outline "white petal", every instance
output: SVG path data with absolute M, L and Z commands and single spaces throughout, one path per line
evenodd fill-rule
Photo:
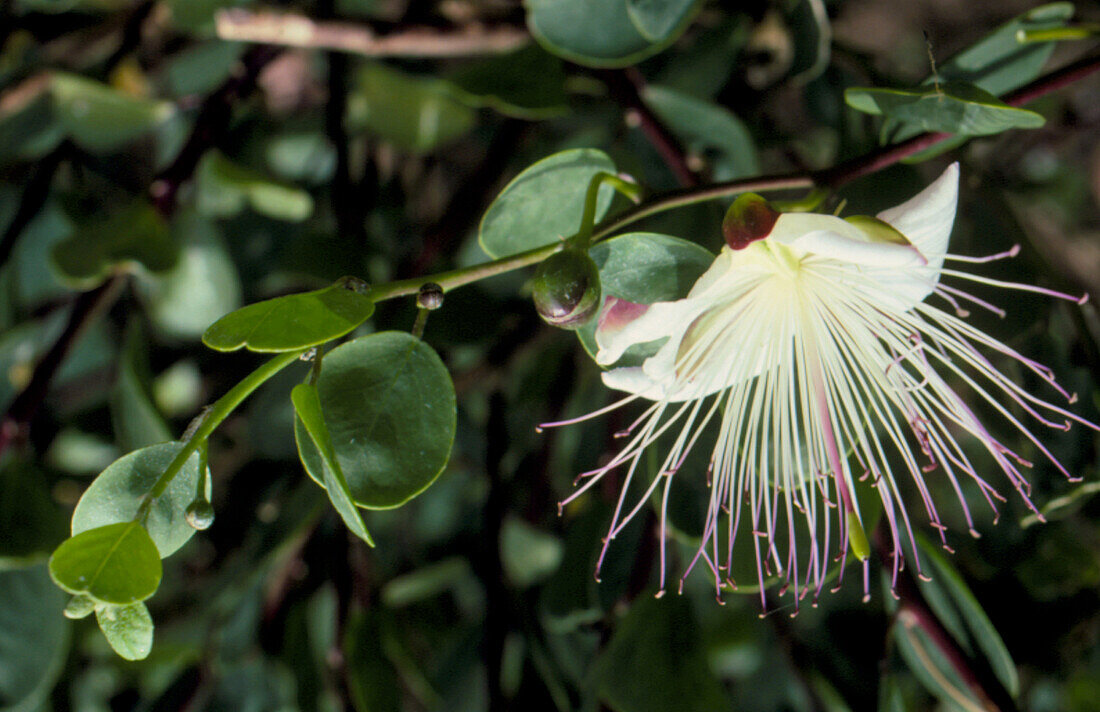
M 633 345 L 647 343 L 671 336 L 675 331 L 684 329 L 680 322 L 686 318 L 689 322 L 694 316 L 688 316 L 700 307 L 685 300 L 672 302 L 660 302 L 649 305 L 644 313 L 621 327 L 611 329 L 598 327 L 595 336 L 598 349 L 596 360 L 599 365 L 611 365 L 620 359 L 625 351 Z
M 793 249 L 803 251 L 849 263 L 868 267 L 899 268 L 919 267 L 926 264 L 926 260 L 915 247 L 889 243 L 852 239 L 848 236 L 831 231 L 814 231 L 798 238 L 790 245 Z
M 639 395 L 650 400 L 661 400 L 664 395 L 664 388 L 646 375 L 641 367 L 625 367 L 608 370 L 601 374 L 602 380 L 607 387 L 617 390 Z
M 938 179 L 914 197 L 902 204 L 881 212 L 877 217 L 893 226 L 907 238 L 925 256 L 937 279 L 946 251 L 956 212 L 959 177 L 958 163 L 952 163 Z

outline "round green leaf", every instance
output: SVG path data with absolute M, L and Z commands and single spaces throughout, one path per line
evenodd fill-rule
M 217 151 L 211 151 L 204 157 L 197 170 L 197 205 L 200 213 L 218 217 L 227 217 L 235 215 L 241 211 L 246 203 L 256 212 L 278 220 L 298 222 L 307 219 L 313 212 L 313 198 L 307 191 L 286 183 L 274 180 L 257 171 L 235 164 Z
M 404 332 L 383 332 L 356 339 L 326 354 L 316 386 L 335 454 L 356 506 L 378 509 L 400 506 L 433 483 L 447 463 L 457 423 L 454 391 L 448 372 L 436 353 L 424 342 Z M 310 476 L 324 487 L 324 465 L 321 457 L 300 420 L 296 419 L 296 437 L 301 458 Z
M 374 304 L 368 295 L 360 292 L 351 279 L 346 278 L 329 287 L 315 291 L 278 297 L 247 306 L 227 314 L 209 327 L 203 335 L 203 342 L 210 348 L 221 351 L 232 351 L 243 347 L 256 352 L 281 352 L 297 350 L 321 344 L 349 333 L 367 319 L 374 312 Z
M 61 671 L 68 649 L 70 625 L 60 613 L 65 605 L 66 595 L 51 584 L 45 562 L 31 567 L 0 571 L 0 710 L 26 712 L 37 710 L 50 691 Z
M 466 65 L 450 77 L 466 102 L 474 106 L 488 106 L 508 116 L 526 119 L 539 119 L 562 114 L 567 111 L 567 98 L 564 86 L 565 76 L 561 60 L 534 43 L 512 52 L 488 58 Z
M 603 152 L 593 149 L 571 149 L 554 154 L 531 165 L 512 180 L 496 198 L 485 213 L 480 226 L 479 241 L 486 253 L 495 259 L 556 242 L 577 232 L 579 228 L 586 194 L 590 180 L 599 172 L 616 173 L 615 165 Z M 614 192 L 610 185 L 605 184 L 599 189 L 595 219 L 599 220 L 609 208 Z
M 73 514 L 72 531 L 74 536 L 106 525 L 129 522 L 133 519 L 146 495 L 184 445 L 179 442 L 171 442 L 151 446 L 132 452 L 114 462 L 98 476 L 83 494 Z M 153 502 L 145 522 L 149 534 L 163 558 L 167 557 L 188 541 L 195 531 L 185 520 L 185 509 L 195 497 L 199 475 L 199 457 L 197 453 L 189 458 L 164 493 Z M 210 481 L 207 477 L 207 498 L 211 496 Z
M 111 646 L 122 658 L 132 661 L 144 659 L 152 649 L 154 624 L 147 608 L 142 601 L 127 605 L 109 605 L 99 607 L 96 611 L 97 623 Z
M 163 217 L 146 201 L 138 200 L 113 213 L 108 217 L 75 230 L 73 235 L 55 245 L 51 252 L 53 265 L 62 281 L 81 289 L 91 288 L 104 280 L 121 264 L 138 263 L 150 272 L 159 273 L 169 270 L 177 264 L 179 248 L 171 236 Z
M 633 64 L 664 49 L 688 26 L 697 3 L 685 0 L 599 0 L 525 0 L 528 27 L 537 41 L 549 51 L 573 62 L 593 67 L 621 67 Z M 634 5 L 632 13 L 628 5 Z
M 135 522 L 123 522 L 85 531 L 63 542 L 52 555 L 49 562 L 50 575 L 58 586 L 72 594 L 86 593 L 102 603 L 128 604 L 148 598 L 157 590 L 162 574 L 160 556 L 155 544 L 143 527 Z

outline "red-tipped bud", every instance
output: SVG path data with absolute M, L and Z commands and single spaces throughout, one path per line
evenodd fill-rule
M 723 236 L 730 249 L 740 250 L 770 234 L 780 214 L 762 196 L 752 193 L 746 193 L 737 197 L 726 213 L 722 225 Z

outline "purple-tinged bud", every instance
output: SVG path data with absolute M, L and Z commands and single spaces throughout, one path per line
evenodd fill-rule
M 567 247 L 541 262 L 535 273 L 533 285 L 533 297 L 537 311 L 543 320 L 556 327 L 571 330 L 578 329 L 592 319 L 599 310 L 601 302 L 601 288 L 598 268 L 586 251 L 571 247 Z
M 723 236 L 728 246 L 734 250 L 740 250 L 770 234 L 781 213 L 777 212 L 762 196 L 752 193 L 746 193 L 737 197 L 726 213 L 722 223 Z

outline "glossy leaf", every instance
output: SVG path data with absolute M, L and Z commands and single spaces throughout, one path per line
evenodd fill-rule
M 164 272 L 176 265 L 179 249 L 171 236 L 164 220 L 148 202 L 136 201 L 114 212 L 105 219 L 95 222 L 55 245 L 52 251 L 52 261 L 62 280 L 77 288 L 87 289 L 95 286 L 107 278 L 118 266 L 135 263 L 154 273 Z
M 698 3 L 684 0 L 606 0 L 597 3 L 586 0 L 525 0 L 528 28 L 541 45 L 554 54 L 582 65 L 598 67 L 622 67 L 635 63 L 662 50 L 686 29 Z
M 111 87 L 78 75 L 58 72 L 52 76 L 51 88 L 59 123 L 76 144 L 91 152 L 109 152 L 152 130 L 174 112 L 171 104 L 139 98 L 125 94 Z
M 234 163 L 217 151 L 210 151 L 203 158 L 197 170 L 197 207 L 202 214 L 219 217 L 228 217 L 238 214 L 246 204 L 258 213 L 274 219 L 295 222 L 303 221 L 313 213 L 313 199 L 308 192 L 295 186 L 273 179 L 259 172 Z
M 169 442 L 147 447 L 128 454 L 113 463 L 97 477 L 84 493 L 73 512 L 72 533 L 76 535 L 107 525 L 131 521 L 154 484 L 184 445 L 179 442 Z M 197 452 L 190 457 L 162 495 L 151 505 L 145 525 L 162 558 L 171 555 L 190 539 L 195 530 L 186 522 L 185 513 L 187 505 L 195 498 L 199 475 L 199 458 Z M 210 481 L 207 477 L 206 497 L 211 497 Z
M 476 116 L 474 110 L 458 101 L 448 82 L 405 73 L 379 63 L 370 63 L 361 67 L 354 81 L 354 87 L 348 102 L 347 125 L 354 130 L 366 131 L 394 144 L 399 149 L 415 153 L 428 153 L 472 129 Z
M 565 88 L 565 74 L 562 61 L 534 43 L 509 53 L 477 61 L 462 68 L 450 77 L 464 101 L 474 106 L 487 106 L 505 115 L 525 119 L 541 119 L 563 114 L 568 110 Z
M 938 548 L 922 538 L 919 542 L 921 554 L 932 566 L 932 582 L 920 582 L 922 591 L 926 592 L 932 588 L 938 588 L 946 594 L 957 609 L 959 618 L 963 621 L 974 642 L 984 655 L 994 673 L 1008 692 L 1014 696 L 1019 695 L 1019 680 L 1016 666 L 1004 642 L 980 604 L 960 574 Z
M 596 244 L 589 253 L 599 268 L 601 283 L 605 297 L 613 297 L 640 304 L 674 300 L 685 297 L 695 282 L 713 263 L 715 256 L 698 244 L 674 237 L 655 233 L 630 233 Z M 577 332 L 585 349 L 594 356 L 596 349 L 594 334 L 598 318 Z
M 325 355 L 316 387 L 337 460 L 347 480 L 353 500 L 359 507 L 382 509 L 400 506 L 432 484 L 446 466 L 456 428 L 456 402 L 451 378 L 438 356 L 426 343 L 404 332 L 382 332 L 360 338 L 340 346 Z M 296 425 L 296 437 L 302 462 L 315 482 L 324 486 L 323 460 L 299 421 Z
M 499 258 L 556 242 L 577 232 L 579 228 L 589 181 L 599 172 L 615 173 L 615 165 L 603 152 L 593 149 L 571 149 L 554 154 L 531 165 L 512 180 L 501 192 L 487 210 L 480 225 L 479 240 L 482 247 L 491 257 Z M 615 189 L 606 184 L 599 189 L 595 219 L 599 220 L 610 206 Z
M 0 710 L 36 711 L 45 700 L 62 670 L 69 648 L 70 624 L 61 614 L 67 597 L 51 583 L 45 563 L 28 567 L 0 571 Z
M 49 562 L 50 575 L 58 586 L 72 594 L 84 593 L 103 603 L 128 604 L 148 598 L 155 592 L 161 580 L 162 570 L 160 557 L 155 544 L 143 527 L 135 522 L 122 522 L 84 531 L 65 541 L 52 555 Z
M 996 134 L 1014 128 L 1039 128 L 1045 123 L 1045 117 L 1034 112 L 1009 106 L 987 92 L 974 85 L 958 82 L 952 82 L 921 90 L 910 90 L 851 88 L 845 91 L 845 99 L 849 106 L 863 112 L 876 115 L 880 114 L 917 127 L 924 131 L 943 132 L 975 136 Z
M 355 286 L 359 283 L 346 278 L 331 286 L 315 291 L 278 297 L 249 305 L 228 314 L 211 325 L 202 336 L 205 345 L 219 351 L 233 351 L 243 347 L 256 352 L 280 352 L 291 351 L 318 345 L 347 334 L 365 321 L 374 312 L 374 305 L 368 294 L 363 293 Z
M 154 625 L 145 603 L 137 602 L 127 605 L 107 605 L 98 607 L 96 611 L 96 620 L 106 639 L 118 655 L 127 660 L 134 661 L 146 658 L 152 649 Z
M 714 180 L 727 180 L 759 174 L 759 165 L 754 141 L 745 124 L 735 115 L 727 109 L 711 102 L 699 99 L 664 86 L 650 85 L 644 89 L 643 98 L 646 103 L 690 151 L 702 154 L 711 150 L 716 154 L 714 162 Z
M 306 384 L 300 384 L 292 390 L 291 396 L 297 419 L 308 435 L 315 450 L 320 456 L 322 463 L 324 486 L 334 507 L 350 530 L 373 547 L 374 543 L 364 524 L 361 514 L 355 505 L 346 479 L 335 454 L 330 436 L 323 415 L 316 386 Z
M 592 674 L 601 697 L 615 712 L 663 712 L 668 710 L 706 712 L 730 708 L 721 684 L 711 671 L 703 649 L 697 624 L 686 599 L 676 596 L 661 599 L 643 598 L 635 601 L 624 618 L 618 622 L 613 637 L 596 662 Z

